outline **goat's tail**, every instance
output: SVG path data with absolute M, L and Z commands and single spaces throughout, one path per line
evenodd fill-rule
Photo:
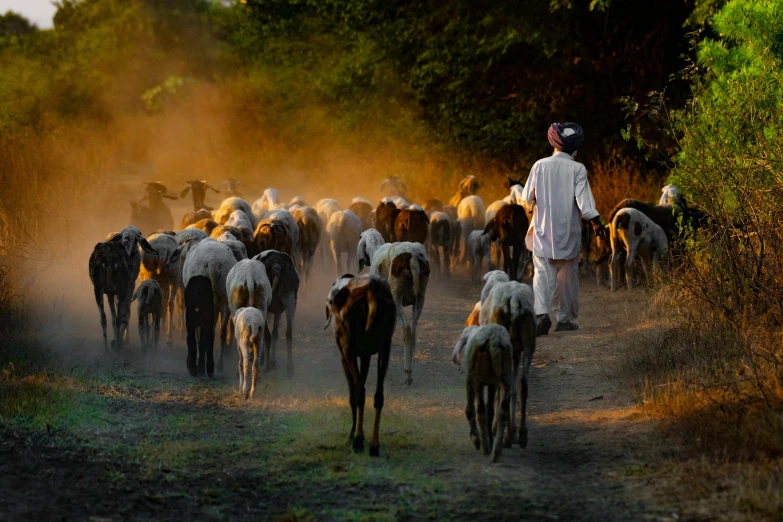
M 365 329 L 368 332 L 374 321 L 377 310 L 377 302 L 375 294 L 371 286 L 366 293 L 366 297 L 368 305 L 367 319 Z
M 425 259 L 421 259 L 415 255 L 412 255 L 410 261 L 410 268 L 413 280 L 413 284 L 414 296 L 418 297 L 422 294 L 421 275 L 429 275 L 429 267 Z

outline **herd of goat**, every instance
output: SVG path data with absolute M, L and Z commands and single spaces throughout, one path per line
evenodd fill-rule
M 480 197 L 478 179 L 467 176 L 447 206 L 434 198 L 417 205 L 405 201 L 407 188 L 401 179 L 390 177 L 380 185 L 385 196 L 376 207 L 364 198 L 355 198 L 345 210 L 336 199 L 322 199 L 312 208 L 299 196 L 287 204 L 279 202 L 278 191 L 270 188 L 251 205 L 236 192 L 236 180 L 227 181 L 230 194 L 215 211 L 205 205 L 206 189 L 215 190 L 204 181 L 191 181 L 180 197 L 192 192 L 194 211 L 183 216 L 177 233 L 163 198 L 175 199 L 160 182 L 147 183 L 147 205 L 132 203 L 132 224 L 96 245 L 88 265 L 100 314 L 105 348 L 121 348 L 128 339 L 131 302 L 137 301 L 139 342 L 145 355 L 157 348 L 161 322 L 165 316 L 167 344 L 173 343 L 175 321 L 187 341 L 187 368 L 192 375 L 214 375 L 213 342 L 218 324 L 220 345 L 217 369 L 222 370 L 225 348 L 236 345 L 240 393 L 246 399 L 254 394 L 258 372 L 274 370 L 281 317 L 286 314 L 287 374 L 293 375 L 293 327 L 300 284 L 306 291 L 316 254 L 326 263 L 329 250 L 337 277 L 326 299 L 327 328 L 332 321 L 348 385 L 353 421 L 350 436 L 355 452 L 362 451 L 365 384 L 373 354 L 378 356 L 378 377 L 374 398 L 375 416 L 369 454 L 379 455 L 378 431 L 384 399 L 383 387 L 396 323 L 403 325 L 405 383 L 412 384 L 412 356 L 430 275 L 447 279 L 459 264 L 467 265 L 473 281 L 485 284 L 453 351 L 453 361 L 465 367 L 468 402 L 466 410 L 472 443 L 494 460 L 514 442 L 527 446 L 526 409 L 529 369 L 536 343 L 536 320 L 532 287 L 519 282 L 529 268 L 530 254 L 525 243 L 532 210 L 521 198 L 522 182 L 508 179 L 509 196 L 486 207 Z M 631 268 L 636 257 L 655 271 L 687 206 L 676 187 L 666 186 L 659 205 L 623 199 L 608 217 L 609 241 L 583 232 L 583 261 L 593 260 L 599 282 L 608 264 L 612 290 L 617 289 L 624 269 L 629 288 L 632 284 Z M 103 295 L 108 297 L 114 335 L 109 343 Z M 354 268 L 370 267 L 368 275 L 339 275 Z M 491 270 L 492 245 L 496 250 L 496 265 L 503 270 Z M 517 401 L 522 411 L 516 428 Z M 145 238 L 140 230 L 158 230 Z M 410 321 L 403 308 L 412 307 Z

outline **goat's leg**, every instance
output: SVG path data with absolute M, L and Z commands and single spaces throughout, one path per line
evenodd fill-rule
M 167 346 L 173 346 L 174 317 L 176 305 L 176 288 L 169 284 L 165 284 L 166 289 L 164 293 L 164 306 L 166 306 L 167 314 L 167 320 L 166 343 Z
M 152 344 L 152 348 L 154 352 L 157 352 L 160 332 L 160 326 L 161 314 L 156 312 L 153 316 L 153 321 Z
M 516 386 L 519 375 L 520 358 L 522 351 L 517 345 L 514 350 L 514 354 L 512 357 L 512 374 L 513 382 L 509 385 L 510 405 L 510 416 L 505 437 L 505 447 L 510 448 L 516 439 L 516 418 L 517 404 L 520 399 L 518 395 Z
M 490 248 L 488 252 L 485 252 L 486 270 L 485 274 L 486 273 L 490 272 L 492 270 L 491 263 L 491 241 L 490 243 Z
M 511 272 L 511 262 L 510 251 L 509 247 L 505 242 L 501 242 L 501 245 L 503 257 L 503 269 L 505 273 L 509 276 L 510 280 L 516 280 L 516 274 Z
M 503 434 L 509 422 L 510 413 L 509 408 L 511 396 L 510 390 L 513 386 L 513 381 L 511 382 L 502 382 L 499 397 L 499 407 L 496 414 L 497 434 L 492 450 L 492 454 L 491 458 L 493 462 L 497 461 L 501 454 L 504 446 Z
M 440 280 L 441 276 L 441 272 L 440 257 L 437 246 L 431 249 L 430 254 L 432 258 L 432 266 L 434 266 L 436 275 Z
M 489 447 L 492 447 L 493 443 L 493 438 L 497 435 L 493 432 L 496 426 L 495 419 L 495 408 L 496 386 L 491 384 L 487 386 L 487 404 L 486 402 L 487 414 L 486 420 L 487 422 L 487 430 L 489 442 Z
M 412 367 L 412 350 L 411 346 L 412 338 L 412 332 L 411 327 L 407 320 L 404 313 L 404 309 L 402 303 L 402 298 L 400 295 L 400 299 L 395 302 L 397 308 L 398 322 L 402 327 L 403 331 L 404 351 L 404 372 L 406 376 L 406 385 L 412 385 Z
M 333 259 L 335 264 L 335 269 L 338 278 L 343 272 L 341 270 L 341 254 L 335 241 L 331 240 L 330 242 Z
M 184 286 L 178 285 L 176 293 L 176 298 L 178 313 L 178 320 L 180 336 L 183 339 L 186 335 L 185 313 L 184 298 Z
M 109 346 L 107 336 L 107 322 L 104 305 L 103 292 L 97 289 L 95 289 L 94 293 L 97 306 L 99 310 L 105 351 L 108 352 Z
M 146 356 L 148 346 L 147 333 L 148 328 L 147 323 L 147 314 L 143 314 L 139 313 L 137 320 L 138 331 L 142 353 Z
M 484 455 L 488 455 L 490 453 L 490 449 L 486 409 L 484 394 L 485 385 L 479 384 L 477 388 L 478 405 L 477 418 L 480 437 L 480 444 L 481 450 Z
M 189 371 L 190 375 L 195 377 L 197 374 L 197 364 L 198 342 L 196 331 L 195 314 L 189 313 L 186 310 L 187 316 L 187 326 L 186 324 L 187 337 L 186 341 L 187 345 L 187 355 L 186 364 Z
M 276 350 L 279 339 L 279 329 L 282 316 L 282 313 L 274 313 L 273 316 L 273 321 L 272 338 L 270 359 L 271 369 L 276 369 L 276 364 L 277 360 L 276 355 Z
M 244 399 L 248 399 L 252 394 L 254 390 L 254 386 L 252 374 L 254 365 L 252 355 L 250 352 L 252 349 L 252 340 L 248 339 L 237 345 L 243 344 L 242 348 L 237 353 L 238 357 L 242 359 L 242 392 Z
M 355 390 L 357 397 L 357 406 L 358 412 L 356 436 L 353 441 L 353 448 L 354 452 L 359 453 L 363 451 L 364 443 L 363 421 L 364 419 L 364 410 L 366 398 L 366 381 L 371 360 L 371 357 L 368 355 L 360 358 L 360 368 L 359 379 Z
M 527 410 L 526 406 L 528 395 L 528 370 L 529 362 L 527 360 L 529 356 L 525 355 L 520 371 L 521 377 L 519 380 L 520 390 L 521 416 L 520 420 L 518 441 L 520 448 L 524 449 L 527 445 L 528 439 L 528 432 L 526 424 L 526 414 Z
M 253 352 L 252 355 L 252 378 L 250 394 L 251 397 L 254 396 L 255 388 L 256 387 L 259 370 L 260 362 L 260 355 L 263 348 L 263 343 L 262 339 L 257 338 L 253 340 L 252 347 Z
M 115 297 L 110 295 L 108 300 L 110 312 L 112 319 L 112 323 L 114 339 L 112 340 L 111 345 L 113 349 L 119 349 L 121 346 L 120 340 L 122 339 L 122 333 L 120 323 L 122 313 L 122 309 L 118 311 L 115 305 Z
M 444 269 L 446 278 L 450 280 L 450 267 L 451 259 L 452 255 L 450 245 L 443 246 Z
M 357 399 L 355 389 L 357 387 L 358 373 L 355 360 L 347 360 L 343 354 L 341 359 L 349 390 L 349 401 L 352 413 L 352 426 L 349 435 L 349 443 L 353 444 L 356 430 L 357 418 Z
M 291 296 L 285 304 L 286 322 L 286 333 L 287 355 L 287 375 L 290 379 L 294 374 L 294 368 L 292 352 L 293 348 L 293 327 L 296 308 L 296 300 Z
M 263 368 L 263 372 L 268 372 L 272 370 L 271 356 L 271 352 L 272 338 L 270 333 L 269 326 L 268 316 L 267 316 L 264 327 L 264 352 L 262 360 Z
M 634 271 L 632 267 L 635 258 L 636 244 L 628 244 L 626 252 L 627 252 L 627 256 L 625 260 L 625 270 L 626 282 L 628 290 L 631 290 L 633 286 L 633 279 Z
M 245 372 L 243 366 L 244 359 L 242 351 L 241 343 L 238 343 L 237 348 L 237 359 L 238 369 L 239 387 L 239 391 L 240 395 L 246 399 L 248 397 L 244 394 L 245 382 Z
M 467 404 L 465 412 L 470 428 L 470 437 L 477 451 L 481 446 L 481 441 L 480 436 L 476 422 L 476 408 L 475 404 L 476 400 L 476 391 L 472 382 L 468 379 L 467 386 Z
M 379 430 L 381 415 L 384 403 L 384 383 L 385 377 L 388 367 L 391 344 L 391 338 L 387 341 L 384 341 L 384 346 L 379 350 L 378 357 L 377 377 L 376 390 L 374 397 L 374 404 L 375 412 L 373 430 L 370 442 L 370 456 L 378 457 L 380 452 L 379 435 Z
M 511 272 L 513 275 L 512 280 L 519 281 L 519 269 L 521 256 L 521 252 L 523 247 L 519 244 L 515 244 L 512 248 L 511 257 Z
M 217 371 L 222 372 L 223 370 L 223 364 L 224 354 L 229 344 L 230 337 L 229 324 L 231 323 L 230 319 L 230 315 L 227 304 L 222 307 L 220 314 L 220 320 L 221 324 L 220 333 L 220 353 L 217 366 Z

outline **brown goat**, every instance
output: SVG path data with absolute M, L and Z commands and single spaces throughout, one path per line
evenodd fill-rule
M 390 201 L 382 201 L 376 209 L 376 215 L 375 226 L 383 238 L 386 243 L 388 243 L 396 241 L 394 234 L 396 218 L 401 211 Z
M 515 204 L 510 204 L 501 208 L 490 223 L 486 226 L 484 233 L 489 234 L 491 242 L 500 240 L 504 261 L 504 270 L 511 280 L 516 280 L 520 264 L 526 257 L 525 237 L 529 227 L 529 220 L 524 208 Z
M 291 239 L 289 236 L 288 230 L 282 220 L 271 218 L 260 221 L 254 235 L 254 239 L 259 248 L 262 253 L 268 250 L 275 250 L 286 253 L 293 259 L 293 251 Z
M 202 219 L 191 226 L 194 228 L 205 231 L 207 234 L 211 234 L 214 229 L 220 225 L 217 222 L 211 219 Z
M 450 272 L 451 252 L 453 244 L 452 221 L 444 212 L 433 212 L 430 216 L 430 256 L 432 260 L 432 264 L 438 276 L 444 276 L 450 279 Z
M 430 221 L 426 213 L 422 210 L 409 209 L 405 209 L 399 211 L 394 224 L 394 235 L 395 241 L 399 241 L 416 242 L 424 245 L 428 239 Z
M 315 209 L 308 207 L 302 207 L 291 211 L 299 229 L 300 249 L 301 255 L 299 269 L 306 291 L 312 267 L 315 252 L 320 242 L 323 229 L 323 225 Z
M 336 342 L 340 350 L 343 367 L 349 389 L 349 397 L 352 413 L 352 426 L 349 436 L 354 452 L 363 452 L 364 440 L 363 422 L 366 392 L 365 387 L 372 355 L 378 355 L 376 390 L 374 397 L 375 415 L 369 453 L 376 458 L 380 454 L 379 431 L 381 414 L 384 403 L 384 379 L 388 369 L 391 346 L 396 320 L 396 308 L 389 285 L 382 277 L 372 275 L 355 277 L 346 275 L 337 280 L 329 294 L 326 307 L 327 327 L 333 315 L 335 319 L 334 333 Z
M 202 220 L 212 219 L 212 215 L 210 211 L 206 209 L 201 209 L 194 212 L 186 213 L 183 217 L 181 221 L 179 230 L 183 230 L 189 226 L 197 223 Z
M 373 208 L 370 204 L 364 201 L 355 201 L 347 208 L 354 212 L 360 219 L 362 223 L 362 232 L 372 227 Z
M 464 327 L 473 326 L 480 326 L 480 314 L 482 302 L 480 301 L 475 304 L 473 309 L 471 313 L 464 324 Z

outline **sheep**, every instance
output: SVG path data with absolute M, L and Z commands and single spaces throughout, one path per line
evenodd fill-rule
M 286 315 L 287 372 L 289 378 L 293 376 L 294 370 L 292 353 L 293 345 L 293 330 L 300 280 L 292 259 L 285 253 L 272 250 L 267 250 L 252 259 L 263 264 L 268 278 L 271 284 L 272 296 L 267 312 L 273 315 L 273 332 L 269 333 L 268 322 L 265 326 L 265 351 L 264 370 L 268 371 L 276 367 L 276 349 L 279 336 L 279 327 L 282 314 Z
M 468 240 L 468 249 L 471 256 L 470 260 L 471 280 L 474 284 L 478 282 L 482 263 L 486 258 L 486 269 L 488 273 L 491 269 L 491 248 L 490 237 L 480 230 L 476 230 L 470 233 Z
M 480 313 L 482 302 L 480 301 L 475 304 L 473 309 L 469 315 L 463 326 L 465 327 L 474 326 L 479 326 L 479 321 Z
M 216 227 L 220 226 L 217 222 L 211 219 L 203 219 L 195 223 L 186 227 L 186 229 L 195 229 L 205 231 L 209 236 Z
M 251 228 L 253 231 L 257 227 L 258 221 L 255 216 L 250 205 L 244 200 L 238 197 L 229 197 L 222 201 L 219 209 L 214 214 L 214 220 L 219 224 L 225 224 L 228 220 L 231 214 L 236 210 L 242 210 L 250 221 Z
M 211 208 L 206 206 L 205 201 L 207 189 L 213 190 L 218 195 L 220 191 L 210 186 L 206 180 L 185 181 L 190 185 L 181 192 L 179 197 L 184 198 L 192 189 L 192 195 L 194 207 L 194 210 L 204 209 L 211 210 Z
M 133 293 L 136 279 L 138 278 L 141 264 L 141 254 L 139 249 L 149 254 L 154 254 L 155 250 L 142 235 L 140 230 L 134 226 L 127 226 L 118 233 L 110 233 L 107 239 L 110 241 L 116 241 L 121 243 L 126 254 L 126 260 L 129 270 L 129 278 L 127 282 L 127 289 L 124 294 L 125 300 L 118 300 L 118 310 L 123 311 L 122 333 L 124 341 L 128 342 L 129 338 L 128 326 L 130 318 L 130 299 Z M 102 303 L 99 308 L 103 310 Z
M 372 228 L 372 218 L 374 209 L 369 202 L 360 198 L 354 198 L 354 199 L 348 209 L 354 212 L 358 216 L 362 223 L 362 231 Z
M 523 207 L 514 203 L 500 208 L 492 221 L 488 223 L 484 231 L 491 241 L 499 241 L 503 255 L 504 269 L 511 279 L 516 279 L 520 265 L 526 258 L 527 249 L 525 245 L 525 239 L 529 226 L 528 217 Z
M 223 368 L 223 357 L 225 349 L 230 341 L 229 322 L 230 318 L 226 288 L 226 279 L 230 270 L 237 262 L 229 246 L 210 238 L 206 238 L 199 242 L 188 251 L 182 271 L 184 284 L 186 289 L 186 324 L 187 322 L 187 288 L 190 278 L 196 276 L 205 276 L 209 278 L 212 288 L 215 314 L 220 314 L 220 331 L 221 351 L 217 368 L 221 372 Z M 208 376 L 212 375 L 209 366 L 211 351 L 208 355 Z M 188 334 L 190 338 L 190 329 Z
M 394 232 L 396 219 L 400 212 L 400 211 L 390 199 L 386 198 L 380 202 L 375 211 L 375 224 L 376 228 L 383 238 L 386 243 L 395 241 Z
M 482 326 L 469 326 L 465 328 L 455 346 L 452 356 L 453 361 L 458 365 L 465 362 L 466 372 L 467 406 L 465 412 L 470 428 L 470 437 L 477 450 L 481 450 L 485 456 L 491 453 L 491 461 L 496 463 L 502 452 L 504 432 L 510 423 L 510 404 L 514 387 L 513 347 L 508 331 L 500 324 L 487 324 Z M 499 409 L 495 412 L 495 394 L 499 390 Z M 484 387 L 487 387 L 487 399 L 485 404 Z M 478 406 L 476 413 L 476 402 Z
M 176 238 L 165 234 L 154 234 L 147 239 L 156 254 L 142 252 L 141 265 L 139 276 L 141 280 L 153 279 L 157 281 L 161 288 L 163 303 L 165 309 L 167 325 L 166 332 L 166 341 L 169 346 L 173 345 L 173 322 L 175 310 L 176 295 L 180 287 L 180 280 L 181 276 L 179 260 L 183 248 L 178 244 Z
M 289 255 L 293 255 L 293 248 L 288 226 L 282 219 L 271 218 L 262 220 L 258 225 L 255 231 L 254 239 L 261 252 L 268 250 L 276 250 L 284 252 Z
M 129 300 L 129 284 L 133 285 L 135 278 L 131 279 L 131 270 L 128 257 L 121 243 L 114 241 L 108 241 L 96 244 L 89 260 L 89 274 L 94 290 L 94 294 L 100 315 L 105 351 L 108 352 L 107 327 L 103 299 L 104 294 L 108 297 L 109 307 L 111 313 L 114 338 L 111 342 L 111 346 L 118 349 L 122 347 L 124 329 L 127 323 L 127 317 L 125 313 L 125 302 Z
M 395 219 L 394 228 L 394 235 L 395 241 L 399 241 L 416 242 L 422 244 L 426 244 L 429 232 L 430 221 L 427 215 L 422 208 L 415 205 L 408 209 L 400 210 Z
M 431 217 L 431 214 L 435 212 L 444 212 L 444 205 L 440 200 L 436 199 L 427 199 L 422 205 L 422 207 L 427 214 Z
M 186 213 L 183 217 L 180 223 L 180 230 L 183 230 L 190 226 L 195 224 L 202 220 L 208 219 L 212 220 L 212 213 L 205 208 L 199 210 L 194 212 Z
M 453 206 L 458 206 L 459 204 L 464 198 L 475 195 L 480 187 L 480 185 L 473 175 L 468 175 L 460 181 L 458 191 L 450 200 L 449 204 Z
M 485 210 L 483 202 L 478 196 L 468 196 L 461 200 L 457 209 L 458 219 L 465 244 L 465 250 L 463 262 L 467 260 L 469 240 L 470 233 L 476 230 L 483 230 L 485 226 Z
M 521 419 L 518 436 L 518 442 L 521 448 L 526 447 L 528 437 L 526 423 L 526 404 L 528 396 L 528 380 L 529 368 L 535 351 L 536 339 L 536 321 L 534 309 L 534 295 L 531 287 L 516 281 L 495 284 L 482 304 L 479 319 L 480 325 L 499 324 L 508 331 L 513 349 L 513 367 L 514 383 L 511 394 L 510 420 L 506 442 L 507 448 L 513 443 L 516 427 L 516 411 L 517 393 L 516 386 L 519 382 L 519 395 L 521 407 Z
M 231 250 L 233 255 L 237 262 L 248 259 L 248 254 L 246 246 L 232 235 L 227 232 L 215 239 L 227 245 Z
M 368 252 L 371 260 L 371 274 L 383 276 L 389 282 L 397 310 L 398 319 L 402 325 L 404 333 L 404 370 L 406 374 L 406 385 L 412 385 L 412 355 L 416 345 L 416 328 L 423 309 L 430 272 L 430 267 L 424 246 L 418 243 L 402 242 L 391 244 L 383 244 L 373 252 Z M 412 306 L 412 318 L 409 325 L 404 313 L 404 306 Z
M 376 389 L 374 397 L 375 415 L 369 453 L 371 457 L 378 457 L 380 453 L 379 432 L 380 420 L 384 402 L 384 380 L 387 372 L 397 312 L 389 284 L 384 278 L 374 275 L 353 277 L 348 275 L 337 280 L 329 294 L 326 308 L 327 326 L 334 316 L 334 332 L 349 390 L 349 398 L 352 414 L 352 425 L 348 440 L 356 453 L 363 452 L 364 440 L 363 424 L 365 400 L 365 385 L 372 355 L 378 354 Z
M 308 207 L 302 207 L 292 210 L 292 214 L 296 222 L 299 229 L 300 247 L 300 262 L 298 268 L 302 278 L 306 291 L 312 269 L 313 259 L 320 242 L 323 231 L 323 225 L 315 209 Z
M 237 341 L 239 388 L 241 396 L 246 400 L 254 395 L 260 361 L 260 347 L 263 343 L 262 337 L 265 326 L 265 313 L 253 307 L 242 307 L 237 310 L 233 316 L 233 322 Z
M 347 256 L 346 267 L 350 270 L 353 254 L 356 250 L 359 242 L 362 231 L 362 224 L 360 219 L 350 210 L 334 212 L 331 217 L 327 225 L 327 235 L 329 239 L 336 269 L 338 276 L 342 271 L 342 265 L 341 261 L 342 253 L 345 252 Z
M 493 270 L 486 273 L 482 279 L 484 283 L 480 297 L 480 303 L 484 302 L 494 286 L 500 283 L 510 282 L 509 274 L 501 270 Z
M 196 275 L 189 278 L 184 287 L 185 317 L 187 332 L 187 345 L 188 349 L 187 366 L 189 372 L 193 377 L 207 375 L 212 378 L 214 370 L 213 345 L 214 341 L 214 330 L 216 318 L 215 309 L 215 296 L 211 279 L 204 275 Z
M 298 196 L 293 198 L 292 199 L 288 205 L 288 209 L 291 210 L 293 206 L 294 207 L 298 206 L 299 207 L 306 207 L 308 206 L 304 199 Z
M 160 323 L 163 299 L 162 290 L 158 282 L 153 279 L 147 279 L 138 286 L 132 297 L 131 301 L 138 301 L 137 305 L 138 327 L 140 341 L 143 353 L 146 354 L 149 347 L 157 352 L 160 329 Z
M 619 272 L 621 259 L 625 256 L 625 274 L 628 288 L 632 289 L 632 265 L 636 254 L 640 253 L 651 259 L 653 274 L 657 271 L 659 262 L 662 256 L 666 256 L 668 249 L 668 241 L 663 229 L 641 211 L 631 208 L 627 208 L 617 211 L 610 226 L 610 238 L 612 253 L 610 268 L 611 290 L 615 291 L 619 285 Z M 647 272 L 646 265 L 642 262 L 643 269 Z
M 389 197 L 405 197 L 407 190 L 407 186 L 401 178 L 393 176 L 390 176 L 381 183 L 380 188 L 381 193 Z
M 430 254 L 432 258 L 432 263 L 438 276 L 445 275 L 446 278 L 450 278 L 450 273 L 451 251 L 453 243 L 452 230 L 452 223 L 448 215 L 442 212 L 435 211 L 430 214 Z
M 252 231 L 254 228 L 250 219 L 244 211 L 240 210 L 234 210 L 230 215 L 228 219 L 225 224 L 231 226 L 239 228 L 244 228 Z

